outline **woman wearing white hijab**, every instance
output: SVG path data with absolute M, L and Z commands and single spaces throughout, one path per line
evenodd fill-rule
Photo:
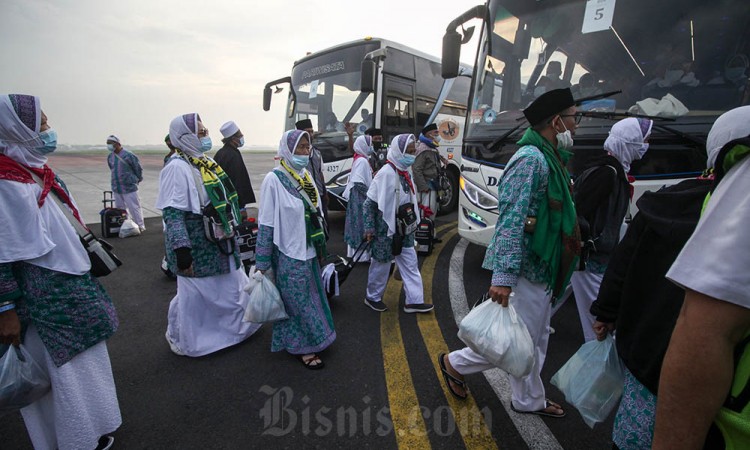
M 326 240 L 322 220 L 322 202 L 312 177 L 307 170 L 311 148 L 308 134 L 301 130 L 289 130 L 283 134 L 279 146 L 280 166 L 268 173 L 262 183 L 259 210 L 259 229 L 256 246 L 256 268 L 262 272 L 272 269 L 272 278 L 280 293 L 289 318 L 273 323 L 272 352 L 284 350 L 293 355 L 298 356 L 306 368 L 316 370 L 324 367 L 323 361 L 317 354 L 332 344 L 336 337 L 332 316 L 322 283 L 319 259 L 326 256 L 325 244 Z
M 177 275 L 177 293 L 169 305 L 166 339 L 175 354 L 193 357 L 206 355 L 244 341 L 258 329 L 260 325 L 243 322 L 244 310 L 249 297 L 243 288 L 248 280 L 240 262 L 238 246 L 234 237 L 216 243 L 209 240 L 204 229 L 204 211 L 214 211 L 223 232 L 230 235 L 239 218 L 237 195 L 230 181 L 219 165 L 203 153 L 211 149 L 211 141 L 199 115 L 191 112 L 177 117 L 170 123 L 170 140 L 176 150 L 161 171 L 156 207 L 162 210 L 165 232 L 166 257 L 169 270 Z
M 584 246 L 581 261 L 585 263 L 585 269 L 574 272 L 571 281 L 586 342 L 597 338 L 593 328 L 595 318 L 590 312 L 591 305 L 596 300 L 610 256 L 619 241 L 621 230 L 632 196 L 632 189 L 627 176 L 631 163 L 642 158 L 649 146 L 648 141 L 653 124 L 652 120 L 640 118 L 626 118 L 615 123 L 603 145 L 604 151 L 588 159 L 581 173 L 575 181 L 574 198 Z
M 399 254 L 395 256 L 395 262 L 403 279 L 406 298 L 404 309 L 405 313 L 424 313 L 433 310 L 433 305 L 424 303 L 423 285 L 414 244 L 414 232 L 402 237 L 397 233 L 396 220 L 396 210 L 403 205 L 412 204 L 416 222 L 419 223 L 419 210 L 414 183 L 408 169 L 414 163 L 416 150 L 414 134 L 402 134 L 394 137 L 388 151 L 386 164 L 378 171 L 369 188 L 364 206 L 365 232 L 365 239 L 371 242 L 371 261 L 369 271 L 365 305 L 378 312 L 385 312 L 387 308 L 382 299 L 386 286 L 391 264 L 394 260 L 394 239 L 397 247 L 401 247 Z
M 344 234 L 344 239 L 348 246 L 347 254 L 351 257 L 363 241 L 364 233 L 364 221 L 363 208 L 367 195 L 367 191 L 372 181 L 372 169 L 369 162 L 369 156 L 373 153 L 372 138 L 366 135 L 361 135 L 354 141 L 354 159 L 346 188 L 343 195 L 348 200 L 347 204 Z M 364 252 L 358 261 L 370 261 L 369 252 Z
M 117 329 L 118 321 L 112 301 L 98 281 L 90 275 L 90 261 L 77 233 L 60 208 L 67 208 L 78 221 L 85 225 L 67 188 L 47 165 L 47 155 L 56 149 L 57 134 L 48 124 L 37 97 L 25 95 L 2 95 L 0 101 L 0 240 L 0 343 L 24 346 L 50 378 L 51 389 L 45 396 L 20 411 L 35 449 L 101 449 L 110 447 L 115 438 L 105 435 L 120 427 L 121 419 L 106 341 Z M 43 187 L 35 181 L 31 172 L 42 181 Z

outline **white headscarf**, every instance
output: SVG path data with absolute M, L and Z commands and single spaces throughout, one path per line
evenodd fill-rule
M 389 148 L 387 155 L 387 159 L 397 167 L 398 169 L 403 171 L 408 169 L 400 162 L 403 155 L 404 155 L 409 144 L 415 142 L 415 136 L 412 134 L 401 134 L 394 137 Z
M 365 157 L 368 157 L 370 153 L 370 149 L 372 145 L 371 136 L 366 135 L 362 135 L 357 137 L 353 145 L 354 152 Z
M 711 168 L 714 167 L 719 151 L 730 141 L 750 135 L 750 106 L 743 106 L 731 110 L 723 114 L 716 120 L 709 133 L 707 139 L 706 147 L 708 155 L 707 163 L 707 167 Z
M 43 154 L 36 151 L 35 149 L 44 145 L 40 137 L 41 115 L 40 101 L 38 97 L 27 95 L 1 95 L 0 100 L 0 152 L 17 162 L 30 167 L 41 168 L 47 161 L 47 157 Z M 13 102 L 17 104 L 22 118 L 14 107 Z
M 293 129 L 284 132 L 280 141 L 277 156 L 284 160 L 289 167 L 295 170 L 292 159 L 294 152 L 302 137 L 306 137 L 310 143 L 309 134 L 302 130 Z M 300 175 L 304 172 L 304 168 L 298 171 Z
M 40 208 L 37 201 L 42 189 L 35 183 L 23 183 L 3 180 L 0 185 L 0 230 L 0 263 L 23 261 L 33 265 L 73 275 L 82 275 L 90 270 L 90 261 L 75 230 L 60 208 L 52 199 L 47 199 Z M 43 145 L 39 135 L 42 114 L 38 97 L 23 95 L 1 95 L 0 100 L 0 152 L 19 163 L 30 167 L 41 168 L 48 159 L 34 149 Z M 71 194 L 70 199 L 76 205 Z
M 629 172 L 632 161 L 641 159 L 648 148 L 648 144 L 644 142 L 650 134 L 653 125 L 653 121 L 648 119 L 636 118 L 631 117 L 621 120 L 614 124 L 608 136 L 603 145 L 604 149 L 614 156 L 622 165 L 625 172 Z
M 200 116 L 196 113 L 189 113 L 176 117 L 171 121 L 169 129 L 170 140 L 173 146 L 181 150 L 186 154 L 198 158 L 203 158 L 204 154 L 201 150 L 201 143 L 198 137 L 198 122 L 201 121 Z

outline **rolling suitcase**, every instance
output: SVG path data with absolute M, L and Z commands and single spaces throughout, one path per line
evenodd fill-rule
M 255 255 L 258 230 L 258 225 L 254 218 L 250 218 L 236 227 L 237 240 L 239 245 L 240 257 L 245 269 L 245 272 L 248 273 L 251 266 L 255 264 L 256 259 Z
M 127 218 L 127 213 L 125 209 L 114 208 L 114 200 L 112 191 L 104 191 L 102 201 L 104 208 L 100 211 L 101 221 L 101 233 L 102 237 L 117 237 L 119 234 L 120 228 Z
M 428 218 L 422 218 L 415 232 L 415 246 L 418 254 L 427 255 L 431 254 L 434 245 L 435 231 L 434 222 Z

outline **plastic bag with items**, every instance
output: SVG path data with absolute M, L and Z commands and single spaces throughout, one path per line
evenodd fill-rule
M 526 326 L 511 303 L 506 307 L 492 301 L 485 301 L 471 310 L 460 323 L 458 337 L 473 350 L 487 359 L 490 363 L 516 377 L 524 377 L 530 373 L 534 362 L 533 342 Z
M 566 401 L 575 407 L 581 414 L 585 423 L 592 428 L 598 422 L 603 422 L 618 403 L 623 391 L 624 375 L 624 370 L 617 353 L 614 341 L 610 335 L 603 341 L 593 340 L 585 343 L 580 348 L 551 379 L 551 383 L 559 388 L 565 396 Z
M 119 238 L 125 238 L 133 236 L 137 236 L 141 234 L 140 228 L 134 221 L 130 219 L 126 219 L 122 224 L 119 231 Z
M 0 359 L 0 416 L 16 411 L 33 403 L 45 395 L 50 389 L 50 381 L 48 375 L 35 361 L 23 345 L 19 347 L 11 346 L 0 346 L 0 348 L 7 349 Z
M 254 265 L 251 269 L 248 283 L 244 289 L 249 295 L 248 304 L 246 308 L 243 320 L 247 322 L 259 323 L 272 322 L 288 319 L 282 299 L 278 290 L 272 281 L 266 276 L 259 271 L 255 271 Z

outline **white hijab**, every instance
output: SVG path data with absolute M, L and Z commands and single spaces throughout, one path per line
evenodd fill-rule
M 395 211 L 398 206 L 411 202 L 417 215 L 417 220 L 420 220 L 419 209 L 415 193 L 404 189 L 397 173 L 393 168 L 386 164 L 374 177 L 368 191 L 367 197 L 372 201 L 376 202 L 388 227 L 387 236 L 392 236 L 395 232 Z M 388 151 L 388 161 L 402 171 L 408 169 L 399 162 L 406 150 L 407 146 L 415 140 L 413 134 L 402 134 L 394 137 Z
M 631 117 L 619 121 L 613 125 L 608 137 L 605 141 L 603 147 L 621 163 L 625 172 L 629 172 L 632 161 L 641 159 L 647 150 L 649 145 L 645 141 L 650 134 L 653 125 L 653 121 L 648 119 L 636 118 Z
M 198 137 L 198 122 L 201 121 L 200 116 L 196 113 L 189 113 L 176 117 L 171 121 L 169 129 L 170 140 L 173 146 L 181 150 L 186 154 L 196 158 L 204 158 L 205 156 L 201 150 L 201 143 Z
M 284 132 L 280 141 L 277 153 L 278 157 L 285 161 L 288 167 L 296 171 L 300 176 L 304 173 L 305 169 L 299 170 L 295 169 L 292 160 L 294 152 L 302 137 L 306 137 L 311 144 L 311 141 L 308 133 L 302 130 L 293 129 Z M 310 157 L 313 158 L 312 151 Z
M 0 263 L 23 261 L 41 267 L 73 275 L 82 275 L 90 270 L 90 261 L 74 228 L 51 197 L 55 194 L 50 193 L 41 207 L 36 203 L 42 188 L 35 183 L 23 183 L 7 180 L 0 180 L 0 256 Z M 24 95 L 7 95 L 0 96 L 0 152 L 19 163 L 30 167 L 41 168 L 48 159 L 34 149 L 44 144 L 40 138 L 41 112 L 39 97 Z M 71 201 L 76 205 L 71 194 Z
M 348 200 L 350 192 L 355 183 L 361 183 L 368 189 L 372 181 L 372 170 L 369 163 L 368 156 L 370 155 L 372 142 L 370 136 L 362 135 L 355 140 L 354 147 L 354 152 L 363 158 L 355 158 L 353 162 L 349 178 L 345 189 L 342 196 Z
M 750 135 L 750 106 L 742 106 L 731 110 L 723 114 L 716 120 L 709 133 L 707 139 L 706 147 L 708 155 L 707 164 L 708 169 L 714 167 L 719 151 L 730 141 Z

